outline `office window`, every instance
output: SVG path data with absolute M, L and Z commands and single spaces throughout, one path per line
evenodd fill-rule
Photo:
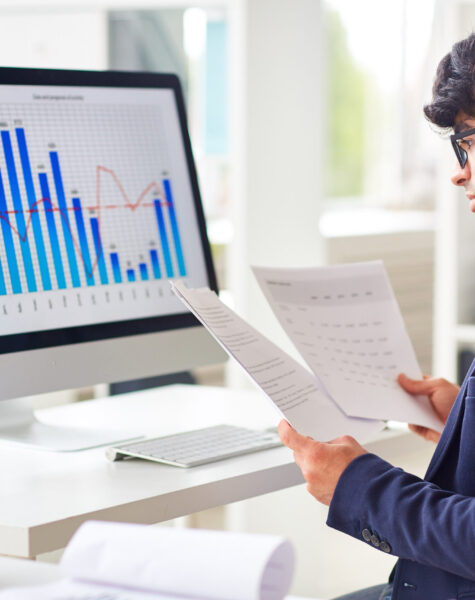
M 228 60 L 228 29 L 226 20 L 222 18 L 208 20 L 206 27 L 206 51 L 205 74 L 205 150 L 206 154 L 217 156 L 226 156 L 228 152 Z
M 394 207 L 432 208 L 435 164 L 433 134 L 423 118 L 422 106 L 430 97 L 431 82 L 438 56 L 433 56 L 433 30 L 436 0 L 386 0 L 382 3 L 378 0 L 325 0 L 326 26 L 326 117 L 325 148 L 326 171 L 325 194 L 328 199 L 345 199 Z

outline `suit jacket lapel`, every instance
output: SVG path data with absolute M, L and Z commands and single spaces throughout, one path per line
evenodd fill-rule
M 461 422 L 463 418 L 465 398 L 469 379 L 473 374 L 475 370 L 475 359 L 471 365 L 468 371 L 456 400 L 450 414 L 441 437 L 431 461 L 425 476 L 425 480 L 432 480 L 439 466 L 443 460 L 450 446 L 453 436 L 459 431 Z

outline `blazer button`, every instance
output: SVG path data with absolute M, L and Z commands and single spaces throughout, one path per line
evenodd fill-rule
M 404 582 L 403 585 L 403 587 L 407 590 L 415 591 L 417 590 L 417 586 L 408 582 Z
M 370 539 L 371 544 L 375 547 L 379 547 L 381 543 L 381 541 L 377 535 L 375 534 L 373 534 Z
M 382 541 L 379 546 L 379 549 L 384 552 L 386 553 L 390 553 L 392 550 L 392 549 L 388 542 Z
M 369 542 L 371 539 L 372 534 L 370 530 L 366 528 L 362 530 L 361 534 L 363 538 L 366 542 Z

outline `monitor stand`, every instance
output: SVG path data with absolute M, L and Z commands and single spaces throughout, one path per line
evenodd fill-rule
M 35 418 L 31 398 L 19 398 L 0 402 L 0 440 L 22 445 L 26 447 L 57 452 L 68 452 L 88 449 L 137 438 L 144 437 L 135 435 L 118 430 L 111 430 L 76 428 L 44 423 Z

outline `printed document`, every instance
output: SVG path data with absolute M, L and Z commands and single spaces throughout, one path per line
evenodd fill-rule
M 300 434 L 310 436 L 321 441 L 328 441 L 344 434 L 352 435 L 361 442 L 370 439 L 384 425 L 380 421 L 348 417 L 345 413 L 329 396 L 320 383 L 317 377 L 242 319 L 221 301 L 215 293 L 207 288 L 187 289 L 182 282 L 175 282 L 172 286 L 175 292 L 205 326 L 228 353 L 232 356 L 263 391 L 277 409 L 281 417 L 287 420 Z
M 347 415 L 407 422 L 425 426 L 441 431 L 442 425 L 425 396 L 415 398 L 400 387 L 396 379 L 398 373 L 402 372 L 412 378 L 421 379 L 422 374 L 382 260 L 318 268 L 298 269 L 253 268 L 255 275 L 270 305 L 284 329 L 312 371 L 317 374 L 323 385 Z
M 400 371 L 418 380 L 422 375 L 382 260 L 363 263 L 304 269 L 254 268 L 255 275 L 270 305 L 284 329 L 311 370 L 307 370 L 222 303 L 214 292 L 206 288 L 190 290 L 181 282 L 171 283 L 175 292 L 229 354 L 235 358 L 272 401 L 282 415 L 298 432 L 323 441 L 344 434 L 352 435 L 362 442 L 373 436 L 383 420 L 393 420 L 417 424 L 441 431 L 442 425 L 426 396 L 415 397 L 405 392 L 395 380 Z

